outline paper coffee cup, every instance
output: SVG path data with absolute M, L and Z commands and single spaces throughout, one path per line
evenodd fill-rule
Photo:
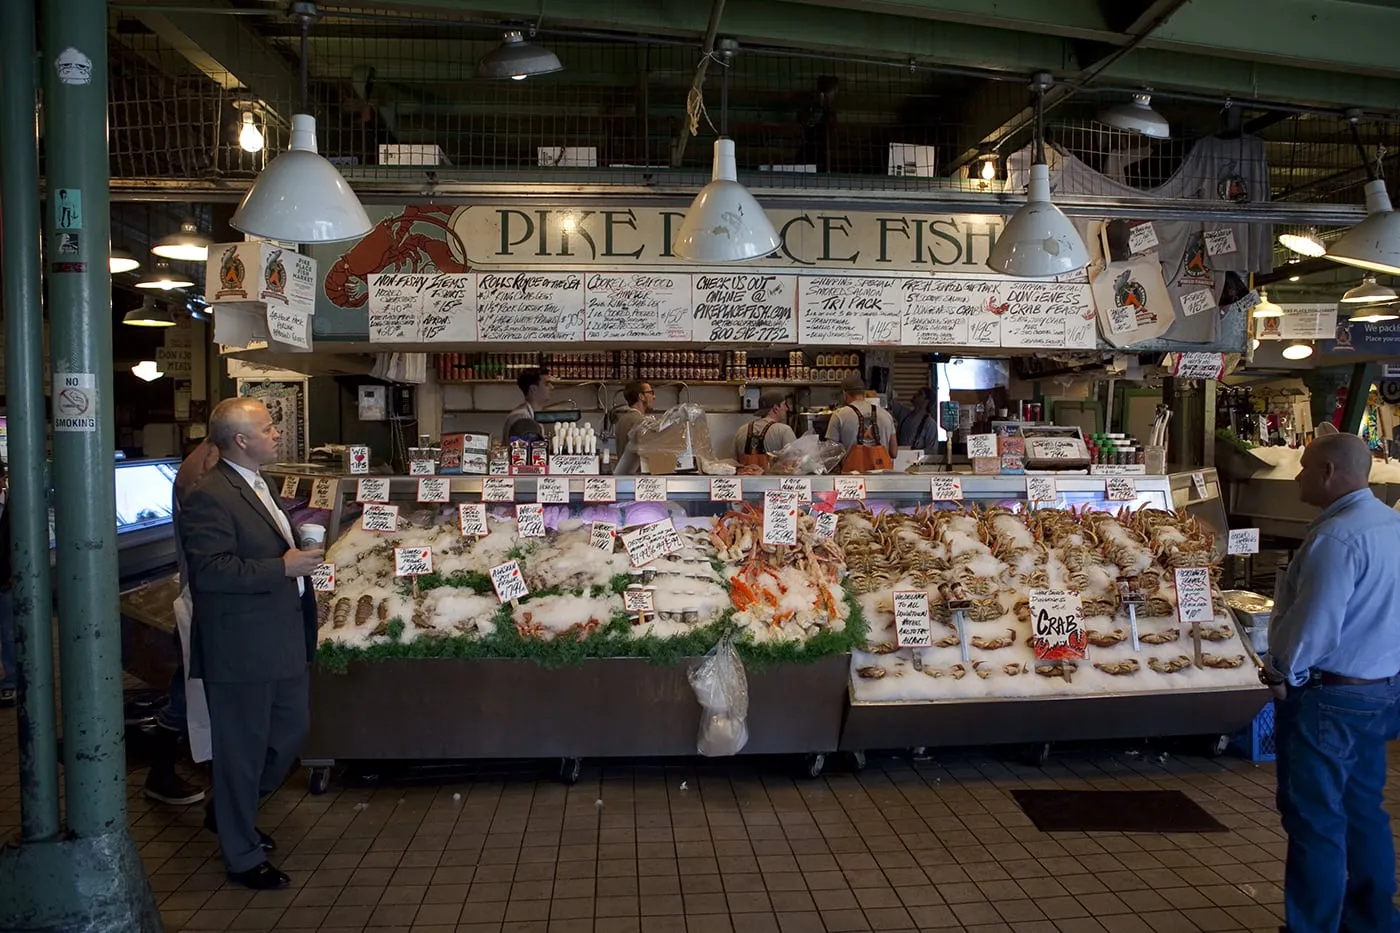
M 301 548 L 306 549 L 323 547 L 326 536 L 326 529 L 323 525 L 310 523 L 299 526 L 298 533 L 298 539 Z

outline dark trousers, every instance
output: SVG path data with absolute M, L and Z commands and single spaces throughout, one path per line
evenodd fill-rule
M 1389 818 L 1383 807 L 1387 743 L 1400 735 L 1400 677 L 1373 685 L 1292 687 L 1286 699 L 1276 703 L 1278 805 L 1288 840 L 1285 880 L 1286 931 L 1297 933 L 1395 933 L 1400 930 L 1400 917 L 1392 903 L 1396 890 L 1396 860 Z
M 276 790 L 295 763 L 309 726 L 308 675 L 303 675 L 294 679 L 251 683 L 205 683 L 210 719 L 213 757 L 212 768 L 215 789 L 213 801 L 219 841 L 228 872 L 245 872 L 266 860 L 255 825 L 259 800 Z

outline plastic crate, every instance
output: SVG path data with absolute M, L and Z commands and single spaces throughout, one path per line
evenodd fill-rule
M 1274 729 L 1275 721 L 1275 708 L 1272 702 L 1265 705 L 1256 716 L 1250 726 L 1235 734 L 1231 740 L 1231 747 L 1253 762 L 1270 762 L 1276 760 L 1276 749 Z

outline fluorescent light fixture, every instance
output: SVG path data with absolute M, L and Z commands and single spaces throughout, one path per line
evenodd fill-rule
M 263 134 L 255 124 L 255 114 L 249 110 L 245 110 L 241 116 L 241 127 L 239 135 L 239 142 L 240 148 L 249 153 L 258 153 L 264 148 L 265 142 Z
M 1283 348 L 1281 355 L 1286 359 L 1295 361 L 1306 359 L 1313 355 L 1314 351 L 1314 347 L 1309 343 L 1295 342 Z
M 1349 304 L 1367 304 L 1391 302 L 1396 301 L 1400 296 L 1393 288 L 1378 284 L 1375 274 L 1368 273 L 1364 276 L 1361 284 L 1347 291 L 1341 298 L 1341 302 Z
M 144 360 L 130 368 L 132 374 L 146 382 L 150 382 L 160 378 L 165 374 L 159 370 L 158 362 L 151 360 Z
M 1044 149 L 1043 104 L 1044 92 L 1052 84 L 1049 73 L 1038 73 L 1032 78 L 1031 87 L 1035 94 L 1035 158 L 1030 168 L 1027 201 L 1009 220 L 993 245 L 987 264 L 993 271 L 1016 277 L 1042 277 L 1068 273 L 1084 268 L 1089 262 L 1088 252 L 1080 235 L 1068 218 L 1051 203 L 1048 167 Z
M 1283 316 L 1283 309 L 1278 305 L 1269 300 L 1266 289 L 1259 289 L 1259 304 L 1255 306 L 1252 316 L 1257 319 L 1262 318 L 1274 318 Z
M 528 77 L 554 73 L 564 70 L 561 62 L 552 51 L 526 41 L 520 30 L 508 30 L 504 35 L 500 44 L 481 58 L 476 65 L 476 76 L 482 78 L 523 80 Z
M 180 288 L 192 287 L 195 283 L 187 277 L 173 272 L 168 261 L 160 260 L 154 264 L 154 268 L 134 284 L 137 288 L 167 291 Z
M 317 153 L 314 116 L 297 114 L 292 117 L 291 149 L 277 156 L 256 179 L 233 215 L 230 226 L 246 234 L 283 243 L 330 243 L 357 239 L 368 233 L 372 225 L 362 205 L 343 177 L 331 163 Z
M 1301 233 L 1283 233 L 1278 236 L 1278 242 L 1286 248 L 1295 253 L 1312 258 L 1318 258 L 1324 256 L 1327 251 L 1326 246 L 1322 243 L 1315 230 L 1309 229 Z
M 208 247 L 212 244 L 211 239 L 200 233 L 194 219 L 186 219 L 182 224 L 179 232 L 162 238 L 152 247 L 151 252 L 158 256 L 169 259 L 193 262 L 207 262 Z
M 158 304 L 153 298 L 146 298 L 141 307 L 127 312 L 124 316 L 122 323 L 126 325 L 145 327 L 168 327 L 175 326 L 175 322 L 169 308 Z
M 1383 179 L 1376 178 L 1367 182 L 1364 189 L 1368 215 L 1362 222 L 1349 230 L 1326 250 L 1326 257 L 1340 263 L 1372 271 L 1400 275 L 1400 216 L 1393 210 Z
M 133 271 L 140 268 L 140 262 L 130 253 L 121 249 L 112 249 L 109 254 L 109 274 L 118 274 Z
M 715 141 L 712 181 L 701 190 L 688 210 L 679 229 L 673 252 L 679 258 L 698 263 L 747 261 L 767 256 L 779 248 L 781 240 L 775 228 L 751 193 L 738 182 L 734 140 L 722 137 Z
M 1166 118 L 1152 108 L 1150 90 L 1134 94 L 1131 102 L 1119 103 L 1103 109 L 1097 115 L 1098 121 L 1116 129 L 1137 133 L 1150 138 L 1163 139 L 1170 139 L 1170 125 Z

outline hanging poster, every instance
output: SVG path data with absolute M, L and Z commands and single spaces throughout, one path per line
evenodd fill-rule
M 900 343 L 901 292 L 899 279 L 833 275 L 829 276 L 802 276 L 799 280 L 798 306 L 799 342 L 805 345 L 861 346 L 870 345 L 894 345 Z
M 693 304 L 690 274 L 680 273 L 599 272 L 589 274 L 586 279 L 586 314 L 585 339 L 589 341 L 690 341 L 693 327 Z
M 520 343 L 543 342 L 580 342 L 584 339 L 586 312 L 583 273 L 520 272 L 516 273 L 482 273 L 477 276 L 477 318 L 480 341 Z

